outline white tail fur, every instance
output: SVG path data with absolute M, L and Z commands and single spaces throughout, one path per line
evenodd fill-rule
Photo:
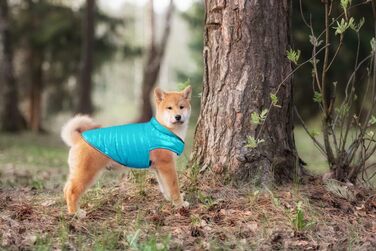
M 61 137 L 66 144 L 70 147 L 71 147 L 79 140 L 81 133 L 87 130 L 88 130 L 100 127 L 101 126 L 97 124 L 87 115 L 76 115 L 76 116 L 69 120 L 62 128 L 61 133 Z

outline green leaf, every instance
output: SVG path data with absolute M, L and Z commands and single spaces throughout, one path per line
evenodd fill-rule
M 356 25 L 355 24 L 354 18 L 352 16 L 349 20 L 348 25 L 348 27 L 353 28 L 355 29 Z
M 270 95 L 271 101 L 273 106 L 280 108 L 281 108 L 281 106 L 276 104 L 278 103 L 278 98 L 276 95 L 276 94 L 271 93 Z
M 257 147 L 257 143 L 256 139 L 252 136 L 248 136 L 247 138 L 247 142 L 246 147 L 251 148 L 255 148 Z
M 183 90 L 190 85 L 191 85 L 190 80 L 191 79 L 187 79 L 185 82 L 181 82 L 177 84 L 177 87 L 179 91 L 182 91 Z
M 361 29 L 365 22 L 365 18 L 363 17 L 362 17 L 359 22 L 357 27 L 358 31 Z
M 313 137 L 315 137 L 321 134 L 320 133 L 318 130 L 314 129 L 313 129 L 308 133 Z
M 323 98 L 322 95 L 322 93 L 315 91 L 314 94 L 313 101 L 317 103 L 321 103 Z
M 274 94 L 271 93 L 270 96 L 271 100 L 273 105 L 277 104 L 278 100 L 278 97 Z
M 350 28 L 356 32 L 359 32 L 363 25 L 364 25 L 365 21 L 364 17 L 362 17 L 359 22 L 358 25 L 356 25 L 354 19 L 352 18 L 350 18 Z
M 373 114 L 369 121 L 369 125 L 373 126 L 374 125 L 376 124 L 376 118 Z
M 335 33 L 335 35 L 340 35 L 344 33 L 350 26 L 350 23 L 354 21 L 353 17 L 352 19 L 351 17 L 349 22 L 346 22 L 344 18 L 343 17 L 339 23 L 337 20 L 337 26 L 332 28 L 336 30 Z
M 265 121 L 266 118 L 268 113 L 268 109 L 264 109 L 260 114 L 256 112 L 251 113 L 251 123 L 255 125 L 258 125 Z
M 336 106 L 335 111 L 339 116 L 340 118 L 344 118 L 347 113 L 348 115 L 348 113 L 350 109 L 349 105 L 348 104 L 344 104 L 344 105 L 339 106 L 341 107 L 337 107 Z
M 265 121 L 266 117 L 268 113 L 268 109 L 264 109 L 264 111 L 263 109 L 260 115 L 260 119 L 262 122 Z
M 298 63 L 298 61 L 300 57 L 301 51 L 299 50 L 296 51 L 292 49 L 291 49 L 287 51 L 287 58 L 292 62 L 297 65 Z
M 311 35 L 309 35 L 309 40 L 312 45 L 316 47 L 320 46 L 322 44 L 323 40 L 317 40 L 317 38 L 315 36 Z
M 255 148 L 261 143 L 265 142 L 265 140 L 263 139 L 257 139 L 257 140 L 252 136 L 248 136 L 247 138 L 247 142 L 246 147 L 251 148 Z
M 296 212 L 292 220 L 293 225 L 296 230 L 299 231 L 306 229 L 314 224 L 316 223 L 312 221 L 307 221 L 304 216 L 304 210 L 302 207 L 302 203 L 303 202 L 299 201 L 296 206 Z
M 341 0 L 341 6 L 344 12 L 346 18 L 347 20 L 348 14 L 348 7 L 350 6 L 351 2 L 351 0 Z
M 261 122 L 259 114 L 257 112 L 253 112 L 251 115 L 251 122 L 256 125 L 260 124 Z
M 351 3 L 351 0 L 341 0 L 341 7 L 342 7 L 345 12 Z

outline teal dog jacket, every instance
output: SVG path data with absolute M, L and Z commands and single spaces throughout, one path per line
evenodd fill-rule
M 149 122 L 145 123 L 129 124 L 117 126 L 88 130 L 82 133 L 83 139 L 90 145 L 113 160 L 125 166 L 135 168 L 147 168 L 151 166 L 150 155 L 150 151 L 156 149 L 166 149 L 176 153 L 177 155 L 181 155 L 184 149 L 184 141 L 175 134 L 161 124 L 153 117 Z

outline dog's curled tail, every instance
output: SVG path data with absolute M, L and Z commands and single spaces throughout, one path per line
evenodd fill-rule
M 87 130 L 88 130 L 100 127 L 100 125 L 96 124 L 93 120 L 92 118 L 87 115 L 76 115 L 76 116 L 69 120 L 62 128 L 61 133 L 61 137 L 66 144 L 70 147 L 71 147 L 79 140 L 81 133 Z

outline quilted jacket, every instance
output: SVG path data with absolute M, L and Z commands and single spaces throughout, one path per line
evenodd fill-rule
M 161 124 L 153 117 L 149 122 L 122 125 L 88 130 L 82 133 L 82 136 L 85 141 L 93 147 L 113 160 L 125 166 L 135 168 L 147 168 L 151 166 L 150 155 L 150 151 L 156 149 L 166 149 L 176 153 L 178 156 L 184 151 L 184 141 L 175 134 Z

